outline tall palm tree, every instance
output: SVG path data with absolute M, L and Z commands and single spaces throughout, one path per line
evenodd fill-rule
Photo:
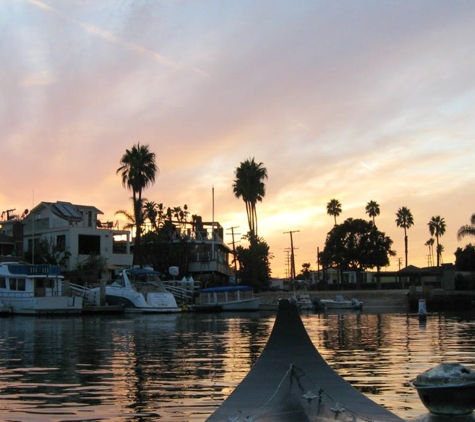
M 236 168 L 235 173 L 236 177 L 233 184 L 233 192 L 237 198 L 242 198 L 245 203 L 248 222 L 251 239 L 258 238 L 258 228 L 256 206 L 257 201 L 261 202 L 265 194 L 265 188 L 264 179 L 267 179 L 267 171 L 262 162 L 256 163 L 254 158 L 252 158 L 240 163 L 240 166 Z
M 342 211 L 342 207 L 340 201 L 336 199 L 331 199 L 327 204 L 327 214 L 334 217 L 334 222 L 335 226 L 337 224 L 336 219 L 336 217 L 340 215 Z
M 470 224 L 460 227 L 457 233 L 457 239 L 460 240 L 464 237 L 467 236 L 475 236 L 475 213 L 471 216 L 470 220 Z
M 140 243 L 142 231 L 142 225 L 144 221 L 142 206 L 143 202 L 142 193 L 144 189 L 155 182 L 155 177 L 159 170 L 155 162 L 155 153 L 151 152 L 148 145 L 141 145 L 138 143 L 130 149 L 127 149 L 120 161 L 120 166 L 115 173 L 120 173 L 123 186 L 132 191 L 132 199 L 133 203 L 136 234 L 134 248 L 133 264 L 143 265 L 140 248 Z
M 408 240 L 407 231 L 414 223 L 413 215 L 410 210 L 406 207 L 401 207 L 396 214 L 396 223 L 397 227 L 402 227 L 404 230 L 405 255 L 405 266 L 408 267 Z
M 372 218 L 374 224 L 375 222 L 375 217 L 380 215 L 380 208 L 379 204 L 375 201 L 372 200 L 368 202 L 365 209 L 366 214 L 368 214 L 370 218 Z
M 437 268 L 440 264 L 440 260 L 441 250 L 439 247 L 439 237 L 445 233 L 446 228 L 446 224 L 444 218 L 437 216 L 433 216 L 428 224 L 431 236 L 435 236 L 436 240 L 437 265 Z

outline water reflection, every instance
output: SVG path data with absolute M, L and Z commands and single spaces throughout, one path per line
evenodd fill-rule
M 25 421 L 128 420 L 153 421 L 157 420 L 202 421 L 221 403 L 247 373 L 260 354 L 271 331 L 275 314 L 177 314 L 170 315 L 102 316 L 55 318 L 16 317 L 0 319 L 0 405 L 3 419 Z M 428 315 L 422 322 L 417 315 L 349 313 L 344 314 L 303 314 L 302 318 L 313 342 L 330 365 L 362 392 L 405 419 L 427 413 L 408 381 L 440 362 L 454 361 L 473 367 L 475 352 L 475 324 L 472 316 L 464 317 L 439 314 Z

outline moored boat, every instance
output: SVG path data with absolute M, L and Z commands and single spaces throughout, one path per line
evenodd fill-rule
M 105 295 L 105 301 L 108 305 L 119 306 L 123 306 L 126 313 L 167 313 L 180 312 L 181 310 L 177 305 L 175 298 L 172 293 L 168 292 L 159 277 L 160 273 L 150 268 L 133 268 L 122 270 L 119 277 L 110 284 L 105 286 L 102 294 L 100 286 L 85 290 L 83 294 L 88 302 L 93 303 L 100 304 L 102 295 Z
M 12 314 L 24 314 L 28 315 L 49 314 L 77 314 L 82 311 L 83 303 L 83 298 L 71 295 L 68 287 L 68 283 L 60 273 L 59 267 L 47 265 L 35 265 L 16 262 L 5 262 L 0 264 L 0 300 L 3 305 L 1 309 Z
M 334 299 L 321 299 L 320 301 L 326 309 L 348 309 L 359 310 L 363 308 L 363 303 L 355 298 L 349 300 L 340 295 L 336 295 Z
M 290 298 L 290 301 L 295 303 L 300 310 L 309 310 L 313 309 L 314 305 L 311 298 L 309 294 L 303 293 L 299 294 L 293 294 L 295 295 Z
M 232 393 L 206 421 L 212 422 L 217 421 L 267 421 L 271 422 L 310 421 L 324 421 L 328 420 L 351 421 L 404 422 L 401 418 L 371 400 L 353 387 L 329 366 L 314 346 L 305 329 L 299 315 L 298 308 L 287 300 L 281 300 L 272 333 L 262 353 L 248 374 Z
M 207 288 L 200 290 L 199 295 L 193 309 L 199 312 L 234 311 L 255 311 L 259 309 L 260 302 L 260 298 L 254 297 L 253 288 L 249 286 L 237 285 L 235 286 L 227 286 Z

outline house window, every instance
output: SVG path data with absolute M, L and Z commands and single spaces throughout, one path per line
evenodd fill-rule
M 0 288 L 6 289 L 4 288 L 6 288 L 6 281 L 5 277 L 0 277 Z
M 88 227 L 92 227 L 92 212 L 88 212 L 87 215 L 88 213 Z
M 58 248 L 65 249 L 66 247 L 66 236 L 64 235 L 58 235 L 56 238 L 56 244 Z
M 78 235 L 78 253 L 84 255 L 100 255 L 100 236 L 90 235 Z

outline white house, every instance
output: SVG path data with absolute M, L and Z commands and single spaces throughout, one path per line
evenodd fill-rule
M 14 237 L 15 226 L 20 222 L 22 226 L 22 245 L 23 251 L 34 252 L 34 248 L 40 239 L 45 239 L 57 245 L 63 245 L 71 254 L 66 270 L 73 270 L 77 264 L 83 262 L 91 255 L 100 256 L 106 260 L 106 267 L 110 269 L 126 268 L 132 265 L 133 255 L 130 249 L 130 232 L 126 230 L 121 230 L 111 222 L 101 222 L 99 216 L 104 214 L 100 210 L 93 206 L 76 205 L 69 202 L 42 202 L 31 210 L 21 221 L 11 221 L 1 222 L 1 231 L 3 235 Z M 16 251 L 19 256 L 22 251 Z

